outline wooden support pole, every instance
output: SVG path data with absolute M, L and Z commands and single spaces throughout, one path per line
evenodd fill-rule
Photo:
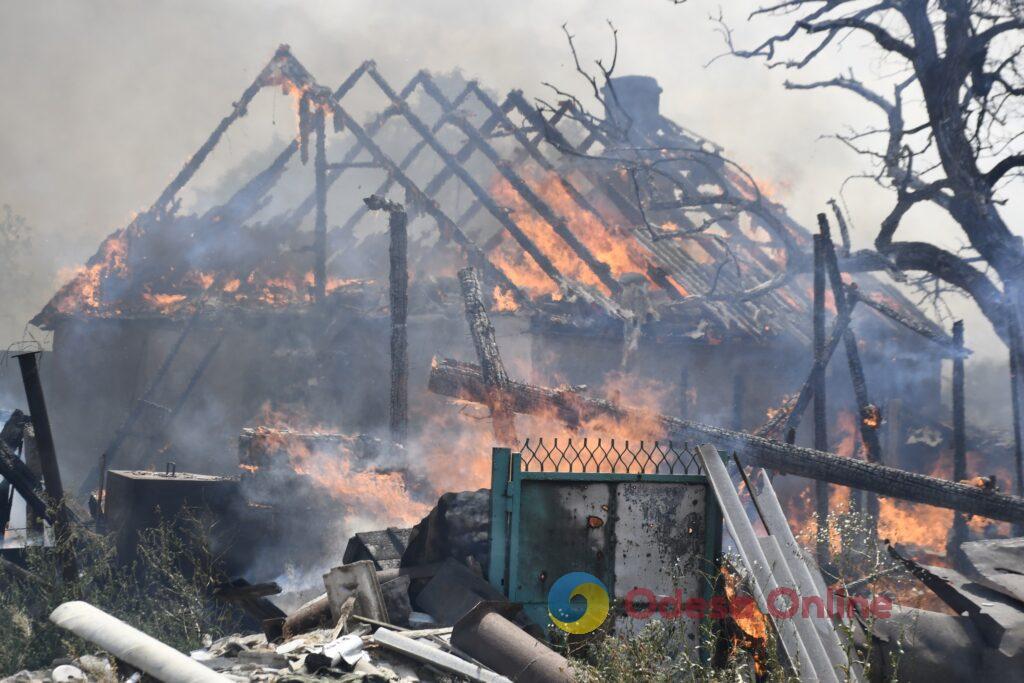
M 683 367 L 680 372 L 679 395 L 679 402 L 680 410 L 679 415 L 684 418 L 692 417 L 691 391 L 690 376 L 689 368 Z
M 467 137 L 483 155 L 489 159 L 494 166 L 516 192 L 552 229 L 572 250 L 576 255 L 608 290 L 613 296 L 622 292 L 622 287 L 612 274 L 610 267 L 594 255 L 587 245 L 583 243 L 570 228 L 563 217 L 558 214 L 510 165 L 505 162 L 494 148 L 467 120 L 460 118 L 452 118 L 451 123 Z M 423 83 L 425 91 L 437 101 L 447 103 L 447 99 L 431 79 L 425 78 Z M 375 71 L 371 70 L 369 75 L 385 90 L 384 82 Z
M 508 279 L 507 275 L 491 262 L 473 241 L 466 236 L 462 229 L 441 210 L 436 202 L 429 198 L 383 151 L 363 128 L 340 105 L 335 108 L 335 115 L 375 160 L 393 177 L 415 204 L 435 220 L 442 235 L 451 239 L 462 248 L 468 262 L 484 269 L 489 281 L 498 285 L 502 290 L 511 294 L 517 303 L 524 305 L 529 303 L 529 299 Z
M 408 307 L 407 214 L 402 207 L 389 211 L 389 293 L 391 324 L 391 362 L 390 427 L 392 442 L 402 444 L 406 443 L 408 432 L 408 374 L 409 370 L 407 324 Z
M 39 352 L 30 352 L 17 355 L 28 406 L 40 459 L 43 478 L 43 486 L 50 503 L 54 508 L 54 527 L 56 544 L 61 558 L 64 578 L 69 581 L 75 578 L 77 571 L 68 525 L 69 519 L 56 451 L 40 375 L 38 362 Z
M 734 377 L 732 399 L 732 428 L 737 431 L 743 431 L 744 414 L 743 410 L 745 398 L 745 385 L 744 376 L 738 373 Z
M 963 354 L 959 353 L 953 357 L 952 387 L 953 451 L 953 480 L 958 482 L 967 478 L 966 457 L 965 375 Z M 968 537 L 966 518 L 962 513 L 955 513 L 947 544 L 947 559 L 951 560 L 954 568 L 963 568 L 964 564 L 960 546 Z M 954 347 L 962 351 L 964 344 L 964 326 L 962 320 L 956 320 L 952 332 Z
M 494 330 L 483 302 L 479 278 L 473 268 L 463 268 L 458 274 L 465 307 L 465 314 L 477 354 L 481 364 L 482 375 L 487 391 L 486 404 L 491 410 L 494 434 L 498 446 L 511 446 L 517 443 L 513 411 L 508 407 L 505 393 L 509 383 L 509 377 L 504 367 L 496 341 Z
M 1014 490 L 1017 496 L 1024 496 L 1024 434 L 1022 422 L 1022 396 L 1024 377 L 1024 345 L 1021 312 L 1022 303 L 1018 287 L 1011 285 L 1006 288 L 1010 296 L 1009 362 L 1011 390 L 1012 424 L 1014 443 Z M 1015 525 L 1015 535 L 1024 535 L 1024 525 Z
M 813 307 L 812 312 L 814 356 L 813 381 L 814 390 L 813 401 L 813 441 L 815 450 L 828 452 L 826 397 L 826 373 L 827 363 L 825 359 L 826 348 L 825 329 L 825 262 L 824 239 L 821 235 L 813 235 L 814 270 L 813 275 Z M 819 480 L 815 483 L 816 512 L 818 524 L 816 553 L 819 565 L 826 566 L 830 562 L 828 540 L 829 486 L 827 481 Z
M 326 205 L 327 183 L 326 174 L 327 170 L 325 130 L 325 112 L 318 107 L 315 117 L 316 148 L 314 165 L 315 169 L 316 210 L 313 248 L 314 254 L 314 264 L 313 268 L 314 282 L 314 298 L 316 302 L 322 302 L 326 296 L 326 236 L 327 228 Z
M 848 326 L 843 334 L 843 338 L 852 385 L 858 409 L 858 425 L 867 460 L 874 463 L 883 463 L 881 444 L 877 429 L 881 422 L 881 414 L 879 408 L 869 400 L 866 378 L 860 356 L 856 336 L 852 328 Z M 851 298 L 848 293 L 857 291 L 855 286 L 846 287 L 843 282 L 835 248 L 831 238 L 828 220 L 824 214 L 818 214 L 818 221 L 827 268 L 837 311 L 846 311 L 851 305 Z M 877 522 L 880 512 L 879 504 L 876 496 L 867 493 L 865 508 L 870 520 L 871 531 L 877 535 Z
M 510 380 L 504 393 L 508 408 L 516 413 L 556 416 L 572 429 L 591 419 L 601 418 L 619 421 L 644 420 L 647 425 L 654 421 L 667 437 L 693 443 L 712 443 L 722 451 L 737 451 L 743 462 L 788 474 L 827 481 L 836 484 L 902 499 L 1009 522 L 1024 522 L 1024 499 L 895 468 L 782 443 L 745 433 L 719 428 L 689 420 L 622 407 L 610 401 L 583 397 L 578 392 L 530 385 Z M 490 390 L 485 384 L 479 366 L 451 360 L 435 359 L 430 374 L 428 389 L 436 394 L 484 404 L 489 400 Z

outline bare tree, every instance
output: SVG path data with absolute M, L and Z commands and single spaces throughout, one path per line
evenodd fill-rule
M 873 161 L 875 180 L 895 193 L 895 202 L 875 235 L 874 250 L 854 252 L 843 266 L 849 270 L 891 269 L 899 272 L 922 271 L 937 289 L 955 287 L 973 298 L 1005 343 L 1011 339 L 1009 320 L 1019 319 L 1019 292 L 1024 290 L 1024 245 L 1010 230 L 1003 215 L 1001 193 L 1024 167 L 1024 6 L 1021 0 L 784 0 L 755 10 L 749 19 L 786 18 L 785 30 L 770 36 L 749 50 L 735 46 L 730 28 L 718 17 L 730 54 L 744 58 L 761 58 L 772 68 L 801 70 L 850 37 L 864 36 L 874 53 L 896 76 L 891 78 L 891 92 L 884 92 L 849 72 L 822 80 L 786 83 L 787 89 L 839 89 L 864 99 L 880 111 L 879 125 L 836 135 L 836 139 Z M 970 249 L 955 252 L 928 241 L 897 241 L 896 234 L 910 210 L 926 203 L 939 206 L 959 227 Z

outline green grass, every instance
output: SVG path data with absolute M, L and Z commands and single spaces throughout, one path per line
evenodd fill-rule
M 173 647 L 186 652 L 201 646 L 204 633 L 215 637 L 238 630 L 242 616 L 235 608 L 213 601 L 208 593 L 218 576 L 219 559 L 210 552 L 209 528 L 199 514 L 182 516 L 140 533 L 136 561 L 127 567 L 116 560 L 112 537 L 93 534 L 82 528 L 72 529 L 71 538 L 63 540 L 61 548 L 73 550 L 79 573 L 71 580 L 62 579 L 56 548 L 31 547 L 27 550 L 26 563 L 35 580 L 27 580 L 10 572 L 0 572 L 0 648 L 0 677 L 22 670 L 45 668 L 55 659 L 93 653 L 97 648 L 52 625 L 47 617 L 57 605 L 70 600 L 84 600 Z

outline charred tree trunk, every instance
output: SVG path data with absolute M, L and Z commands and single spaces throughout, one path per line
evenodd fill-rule
M 492 326 L 482 299 L 480 283 L 475 270 L 471 268 L 463 268 L 458 274 L 465 307 L 465 313 L 477 354 L 481 364 L 483 381 L 487 391 L 485 403 L 491 411 L 494 434 L 499 445 L 510 446 L 516 443 L 514 413 L 507 404 L 506 391 L 509 384 L 509 379 L 502 362 Z
M 814 270 L 813 275 L 813 345 L 814 362 L 813 371 L 813 440 L 815 450 L 828 452 L 826 397 L 826 371 L 827 367 L 825 329 L 825 265 L 824 238 L 820 235 L 813 235 Z M 816 552 L 819 566 L 829 565 L 828 525 L 829 506 L 829 486 L 826 480 L 817 480 L 815 487 L 816 512 L 818 523 Z
M 669 437 L 697 443 L 710 442 L 720 449 L 737 451 L 746 463 L 788 474 L 826 481 L 883 495 L 1015 523 L 1024 522 L 1024 499 L 983 490 L 979 488 L 851 458 L 785 444 L 753 435 L 715 427 L 688 420 L 625 408 L 606 400 L 588 399 L 573 391 L 552 389 L 510 381 L 504 393 L 507 408 L 516 413 L 558 415 L 571 429 L 592 418 L 602 417 L 617 420 L 655 420 Z M 451 360 L 434 360 L 428 389 L 440 395 L 486 404 L 491 393 L 478 366 Z

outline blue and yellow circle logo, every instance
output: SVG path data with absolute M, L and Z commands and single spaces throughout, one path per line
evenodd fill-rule
M 585 572 L 572 572 L 559 578 L 552 586 L 548 595 L 549 618 L 560 629 L 572 634 L 584 634 L 594 631 L 603 624 L 609 612 L 609 597 L 607 589 L 597 577 Z M 572 597 L 581 596 L 586 602 L 585 606 L 572 603 Z

